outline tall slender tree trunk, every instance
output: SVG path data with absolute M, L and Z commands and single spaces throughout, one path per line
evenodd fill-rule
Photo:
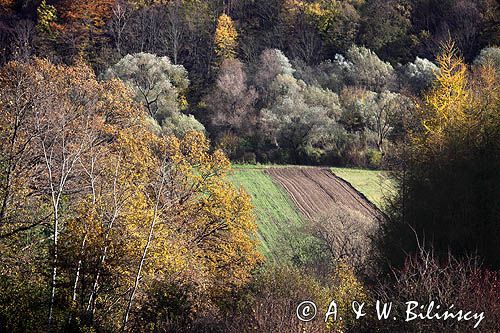
M 114 222 L 116 218 L 116 214 L 110 223 L 110 224 L 106 233 L 105 240 L 105 244 L 101 256 L 97 273 L 96 274 L 87 306 L 86 311 L 90 313 L 92 309 L 92 316 L 95 308 L 96 296 L 99 286 L 99 281 L 101 273 L 102 268 L 104 265 L 107 256 L 107 252 L 109 247 L 108 244 L 109 234 L 113 226 Z
M 80 250 L 80 258 L 77 265 L 77 269 L 75 275 L 75 281 L 73 286 L 72 301 L 74 302 L 76 301 L 77 293 L 77 288 L 79 280 L 82 263 L 82 258 L 85 247 L 87 236 L 85 235 L 82 241 L 81 247 Z
M 58 211 L 58 203 L 54 202 L 54 220 L 53 243 L 53 252 L 54 250 L 53 256 L 52 267 L 51 286 L 50 301 L 48 322 L 49 332 L 52 328 L 53 314 L 53 310 L 55 301 L 56 281 L 57 273 L 58 251 L 59 218 Z
M 124 332 L 129 319 L 130 310 L 131 310 L 135 295 L 137 291 L 139 284 L 143 267 L 145 263 L 148 251 L 153 238 L 154 232 L 154 228 L 157 220 L 161 194 L 165 180 L 165 175 L 163 174 L 159 188 L 156 194 L 156 201 L 152 220 L 150 224 L 148 238 L 143 250 L 135 278 L 134 284 L 127 306 L 125 314 L 123 320 L 122 328 L 122 332 Z M 161 172 L 163 173 L 163 169 Z
M 113 183 L 113 203 L 114 207 L 113 211 L 113 215 L 106 231 L 104 239 L 104 245 L 100 259 L 99 265 L 97 271 L 92 288 L 91 294 L 87 306 L 86 311 L 91 314 L 91 318 L 93 318 L 99 285 L 99 281 L 101 273 L 101 271 L 104 266 L 109 246 L 108 242 L 110 233 L 117 218 L 119 213 L 118 201 L 117 196 L 117 184 L 118 174 L 120 163 L 118 162 L 116 166 L 114 178 Z M 95 196 L 94 183 L 92 180 L 92 185 L 94 196 L 94 203 L 95 201 Z

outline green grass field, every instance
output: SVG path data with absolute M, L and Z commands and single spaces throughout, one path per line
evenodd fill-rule
M 350 183 L 354 188 L 365 195 L 369 200 L 380 208 L 382 208 L 385 197 L 391 197 L 395 192 L 394 182 L 388 177 L 387 172 L 378 170 L 359 169 L 351 168 L 342 168 L 332 167 L 331 169 L 333 173 Z M 250 165 L 248 164 L 233 164 L 233 168 L 236 172 L 254 170 L 258 171 L 270 168 L 283 168 L 288 167 L 309 168 L 312 166 L 306 166 L 263 164 Z
M 295 257 L 300 257 L 307 242 L 307 236 L 303 233 L 302 229 L 304 222 L 285 190 L 261 170 L 253 168 L 244 168 L 240 167 L 234 169 L 229 178 L 238 187 L 242 186 L 252 198 L 252 202 L 255 208 L 255 212 L 261 240 L 261 250 L 267 257 L 272 258 L 278 261 L 287 261 Z
M 350 183 L 354 188 L 366 196 L 369 200 L 380 208 L 382 208 L 384 203 L 384 198 L 394 195 L 395 188 L 392 180 L 388 177 L 385 171 L 357 169 L 343 168 L 333 168 L 331 169 L 334 174 Z
M 318 254 L 318 242 L 304 231 L 305 221 L 297 210 L 293 202 L 285 190 L 269 176 L 265 173 L 265 169 L 272 167 L 288 167 L 286 166 L 264 165 L 234 165 L 229 177 L 230 181 L 238 187 L 243 187 L 251 197 L 259 231 L 260 245 L 260 251 L 269 259 L 281 262 L 287 262 L 294 260 L 305 262 L 317 259 L 313 257 Z M 371 201 L 379 207 L 383 205 L 383 197 L 394 193 L 394 187 L 383 171 L 364 170 L 360 169 L 332 168 L 333 173 L 347 181 L 355 188 L 362 193 Z

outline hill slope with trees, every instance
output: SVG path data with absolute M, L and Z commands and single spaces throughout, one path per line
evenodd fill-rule
M 500 186 L 500 46 L 500 4 L 494 0 L 91 0 L 0 0 L 0 332 L 174 332 L 185 333 L 280 332 L 449 332 L 500 331 Z M 424 307 L 431 300 L 443 308 L 476 313 L 479 320 L 378 320 L 371 314 L 357 320 L 351 310 L 352 301 L 364 302 L 366 311 L 374 313 L 376 300 L 391 300 L 395 311 L 404 311 L 407 300 L 414 300 Z M 351 168 L 388 173 L 395 193 L 378 202 L 381 212 L 330 171 L 359 182 Z M 315 301 L 320 312 L 312 322 L 297 319 L 297 306 L 304 300 Z M 321 320 L 332 299 L 336 300 L 342 320 Z M 260 170 L 239 168 L 233 174 L 231 164 L 260 164 L 277 168 Z M 357 183 L 373 195 L 373 178 Z

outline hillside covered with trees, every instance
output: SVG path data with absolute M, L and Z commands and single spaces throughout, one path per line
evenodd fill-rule
M 407 126 L 411 126 L 416 100 L 430 84 L 437 68 L 434 60 L 443 42 L 451 38 L 468 63 L 481 62 L 488 58 L 498 59 L 498 50 L 494 48 L 500 36 L 497 3 L 493 0 L 458 1 L 404 0 L 317 1 L 265 0 L 239 1 L 108 1 L 2 1 L 0 26 L 0 63 L 40 56 L 57 63 L 74 64 L 82 60 L 89 63 L 98 76 L 114 76 L 123 80 L 132 88 L 163 132 L 179 134 L 193 129 L 206 131 L 213 144 L 223 149 L 233 161 L 378 167 L 389 159 L 394 147 L 402 140 Z
M 500 331 L 500 85 L 500 6 L 496 0 L 101 0 L 0 0 L 0 332 L 469 332 L 476 322 L 379 320 L 373 314 L 357 321 L 350 309 L 352 301 L 364 302 L 371 314 L 376 300 L 392 301 L 399 310 L 411 299 L 485 314 L 478 331 Z M 331 171 L 332 167 L 382 170 L 391 177 L 394 194 L 386 197 L 374 192 L 377 207 Z M 303 300 L 314 300 L 320 312 L 314 322 L 299 321 L 295 307 Z M 332 298 L 337 301 L 343 321 L 322 320 Z M 370 212 L 368 218 L 347 204 L 354 199 Z M 274 169 L 256 171 L 250 165 L 272 165 Z M 321 200 L 321 214 L 310 208 Z M 285 165 L 308 166 L 307 172 Z

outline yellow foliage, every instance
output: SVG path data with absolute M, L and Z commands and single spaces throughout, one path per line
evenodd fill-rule
M 82 64 L 72 67 L 51 64 L 48 60 L 34 59 L 32 63 L 11 62 L 0 71 L 0 108 L 5 115 L 0 122 L 0 155 L 27 149 L 23 154 L 30 167 L 13 173 L 22 176 L 11 180 L 11 206 L 5 211 L 21 226 L 30 222 L 26 209 L 40 209 L 40 216 L 46 215 L 44 208 L 51 201 L 46 195 L 35 199 L 27 194 L 47 187 L 45 165 L 31 156 L 44 156 L 39 150 L 38 139 L 30 139 L 35 130 L 43 131 L 38 136 L 53 135 L 54 140 L 47 141 L 56 152 L 66 149 L 76 157 L 64 194 L 64 210 L 61 214 L 59 276 L 70 288 L 60 288 L 61 299 L 67 300 L 76 317 L 94 316 L 116 330 L 131 297 L 132 288 L 136 289 L 133 307 L 141 306 L 152 286 L 179 284 L 188 285 L 199 308 L 215 307 L 216 301 L 247 282 L 253 269 L 261 259 L 256 247 L 256 227 L 249 196 L 226 180 L 225 176 L 230 167 L 230 160 L 219 150 L 211 151 L 208 139 L 200 132 L 189 132 L 183 137 L 159 137 L 148 128 L 145 111 L 134 104 L 131 93 L 120 80 L 98 81 L 91 68 Z M 18 117 L 22 117 L 22 127 L 15 129 Z M 60 123 L 65 123 L 64 131 L 57 131 Z M 112 309 L 105 313 L 99 309 Z
M 55 7 L 51 5 L 47 5 L 45 0 L 43 0 L 40 4 L 37 9 L 37 28 L 42 31 L 49 32 L 51 24 L 57 19 L 57 12 Z
M 191 256 L 185 260 L 196 260 L 191 267 L 190 279 L 196 278 L 197 273 L 201 281 L 205 281 L 211 293 L 219 295 L 246 282 L 249 278 L 251 270 L 262 258 L 256 250 L 256 227 L 249 196 L 245 193 L 237 189 L 224 178 L 231 164 L 226 156 L 219 150 L 209 154 L 209 144 L 202 132 L 188 132 L 181 140 L 173 136 L 166 139 L 166 150 L 167 160 L 174 162 L 169 171 L 169 178 L 175 180 L 174 196 L 183 203 L 178 206 L 172 206 L 169 211 L 170 223 L 178 223 L 183 235 L 183 239 L 191 251 L 185 251 Z M 196 273 L 191 272 L 196 267 Z
M 465 123 L 467 120 L 467 108 L 470 104 L 470 94 L 467 88 L 467 68 L 462 58 L 457 55 L 457 51 L 451 41 L 444 45 L 442 52 L 437 58 L 439 69 L 433 89 L 425 96 L 425 103 L 423 125 L 428 133 L 439 135 L 443 133 L 447 126 L 460 123 Z
M 335 17 L 339 15 L 341 5 L 338 1 L 334 0 L 319 0 L 312 2 L 305 1 L 299 0 L 289 0 L 286 4 L 287 12 L 294 15 L 300 12 L 304 13 L 308 19 L 316 25 L 321 32 L 326 33 L 328 29 L 334 22 Z
M 421 112 L 421 122 L 425 131 L 424 135 L 414 137 L 414 141 L 418 144 L 423 144 L 429 148 L 439 148 L 448 140 L 469 140 L 473 142 L 480 139 L 482 130 L 474 130 L 488 123 L 484 118 L 495 114 L 494 109 L 498 102 L 499 96 L 498 75 L 494 68 L 488 64 L 480 66 L 471 71 L 469 69 L 457 52 L 453 42 L 448 42 L 443 45 L 441 54 L 437 58 L 439 69 L 433 87 L 424 97 L 424 104 L 417 106 Z
M 237 42 L 238 35 L 231 17 L 223 13 L 218 19 L 214 40 L 215 44 L 215 49 L 216 55 L 222 59 L 231 59 L 236 56 Z
M 211 153 L 209 142 L 202 133 L 193 131 L 180 138 L 173 136 L 162 138 L 152 136 L 138 126 L 138 130 L 122 129 L 115 143 L 122 159 L 123 177 L 119 178 L 127 199 L 121 204 L 120 223 L 121 227 L 117 230 L 114 247 L 129 260 L 118 268 L 124 288 L 130 288 L 134 280 L 137 266 L 148 240 L 147 234 L 154 218 L 156 200 L 160 201 L 153 230 L 154 236 L 148 247 L 146 261 L 141 273 L 141 289 L 146 290 L 157 283 L 180 283 L 192 286 L 201 297 L 196 306 L 208 306 L 212 300 L 247 282 L 254 267 L 262 259 L 256 248 L 256 227 L 249 196 L 245 193 L 235 189 L 224 177 L 231 164 L 226 156 L 218 150 Z M 163 189 L 159 188 L 156 179 L 162 175 L 167 182 Z
M 335 332 L 344 332 L 352 325 L 355 320 L 353 319 L 351 305 L 354 300 L 360 303 L 367 302 L 368 298 L 365 288 L 362 284 L 356 277 L 353 268 L 343 261 L 339 261 L 337 264 L 334 277 L 334 282 L 332 290 L 333 293 L 332 298 L 336 301 L 338 310 L 336 322 L 331 317 L 327 323 L 328 328 L 333 328 Z M 337 319 L 342 318 L 342 321 Z

